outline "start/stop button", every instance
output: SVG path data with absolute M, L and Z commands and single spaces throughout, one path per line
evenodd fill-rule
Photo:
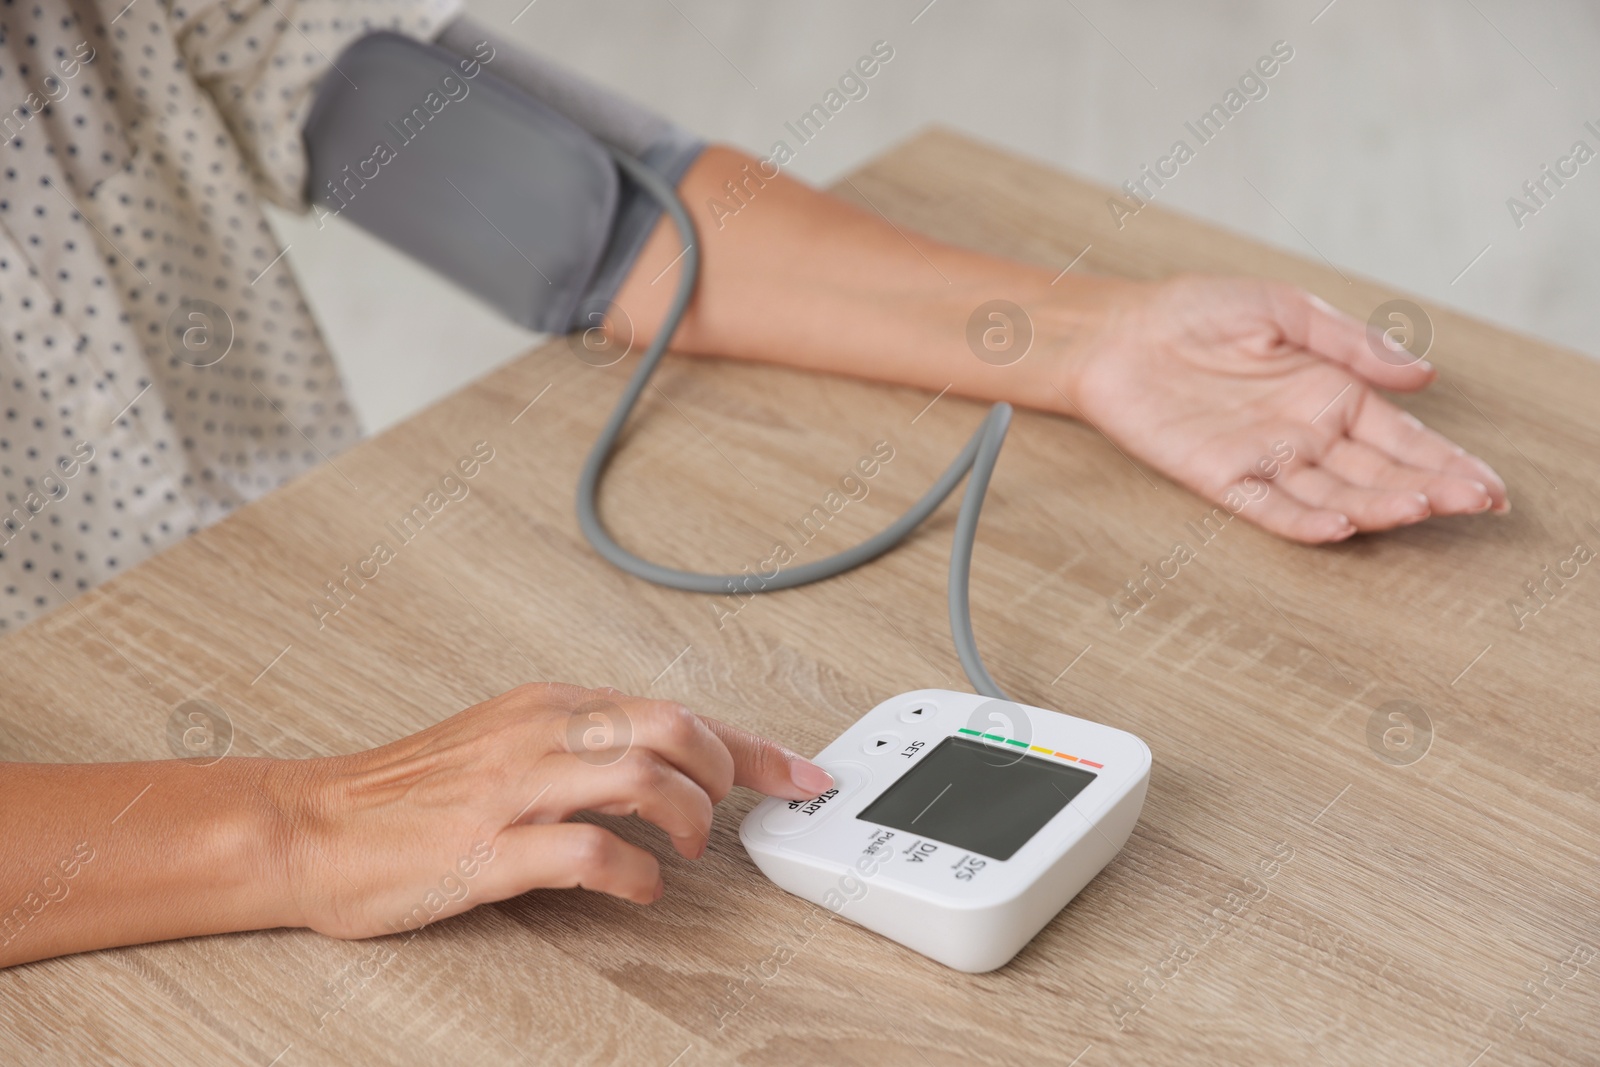
M 778 803 L 761 818 L 760 825 L 764 832 L 781 836 L 788 836 L 804 832 L 822 823 L 861 790 L 870 777 L 867 769 L 859 764 L 847 762 L 830 762 L 819 765 L 834 777 L 834 787 L 811 799 Z

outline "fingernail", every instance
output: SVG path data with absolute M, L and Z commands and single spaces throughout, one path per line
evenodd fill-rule
M 1504 486 L 1504 482 L 1493 468 L 1480 458 L 1476 457 L 1472 457 L 1479 468 L 1484 484 L 1498 484 L 1503 490 Z
M 1430 361 L 1422 360 L 1416 364 L 1419 369 L 1426 373 L 1431 374 L 1435 372 L 1435 367 Z
M 790 761 L 790 776 L 795 785 L 812 793 L 819 794 L 833 787 L 834 781 L 831 775 L 823 769 L 804 759 L 796 757 Z
M 1419 517 L 1426 516 L 1431 510 L 1431 502 L 1425 493 L 1417 492 L 1414 496 L 1419 508 Z
M 1472 510 L 1472 514 L 1477 514 L 1487 510 L 1492 506 L 1492 500 L 1487 487 L 1481 483 L 1476 482 L 1471 483 L 1483 493 L 1483 502 Z
M 1509 497 L 1504 500 L 1502 504 L 1494 509 L 1495 513 L 1503 515 L 1510 512 L 1512 506 Z
M 657 886 L 650 902 L 653 903 L 660 900 L 664 894 L 665 887 L 664 880 L 658 878 Z
M 1341 514 L 1337 516 L 1341 523 L 1341 530 L 1330 540 L 1337 541 L 1341 541 L 1353 535 L 1356 531 L 1356 527 L 1352 524 L 1350 519 L 1345 515 Z

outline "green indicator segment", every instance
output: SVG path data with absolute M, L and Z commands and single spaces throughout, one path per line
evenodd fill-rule
M 1028 742 L 1016 740 L 993 734 L 982 733 L 968 728 L 958 728 L 959 733 L 997 742 L 1028 748 Z
M 1007 738 L 995 734 L 983 733 L 973 729 L 963 727 L 957 729 L 958 733 L 1000 743 L 1011 745 L 1027 750 L 1035 751 L 1069 761 L 1082 763 L 1090 767 L 1101 768 L 1103 764 L 1058 751 L 1053 751 L 1049 748 L 1033 745 L 1026 741 Z

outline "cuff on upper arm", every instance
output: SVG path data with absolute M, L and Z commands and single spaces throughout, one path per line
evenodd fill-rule
M 635 156 L 675 187 L 706 146 L 704 140 L 650 110 L 520 46 L 466 14 L 445 25 L 435 43 L 458 55 L 466 56 L 486 45 L 496 54 L 495 74 L 529 93 L 595 137 Z M 615 222 L 605 252 L 579 308 L 579 314 L 566 328 L 599 324 L 596 316 L 614 298 L 662 213 L 659 203 L 621 173 Z
M 649 112 L 518 49 L 462 17 L 449 24 L 433 46 L 392 34 L 376 34 L 354 43 L 337 60 L 350 79 L 325 79 L 304 130 L 310 163 L 308 189 L 321 217 L 338 214 L 431 266 L 529 329 L 560 333 L 585 324 L 614 297 L 660 214 L 658 206 L 616 169 L 601 140 L 633 154 L 675 184 L 704 147 L 703 142 Z

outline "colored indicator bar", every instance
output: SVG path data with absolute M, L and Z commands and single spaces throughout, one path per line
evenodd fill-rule
M 962 727 L 957 729 L 958 733 L 991 741 L 1010 745 L 1073 762 L 1078 762 L 1084 766 L 1103 769 L 1103 764 L 1037 745 L 1032 745 L 1027 742 L 1003 737 L 999 735 L 984 733 L 974 729 Z

